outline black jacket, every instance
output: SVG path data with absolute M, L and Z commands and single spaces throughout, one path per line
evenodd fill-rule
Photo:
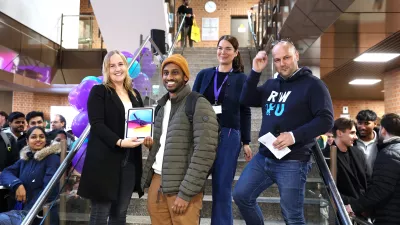
M 1 135 L 0 137 L 0 172 L 4 170 L 7 167 L 15 163 L 19 158 L 19 151 L 15 138 L 10 134 L 6 133 L 11 145 L 11 147 L 10 151 L 7 149 L 6 144 L 3 139 Z
M 345 205 L 349 204 L 350 200 L 359 198 L 361 194 L 364 194 L 367 187 L 366 164 L 363 153 L 362 153 L 353 147 L 349 147 L 348 150 L 350 161 L 353 165 L 348 164 L 343 153 L 342 155 L 338 148 L 337 159 L 337 180 L 336 184 L 339 192 Z
M 365 194 L 356 201 L 355 200 L 349 201 L 354 212 L 357 213 L 373 211 L 372 217 L 376 219 L 374 225 L 387 225 L 400 224 L 400 137 L 395 137 L 381 146 L 376 159 L 372 176 L 372 180 Z
M 88 142 L 86 155 L 79 187 L 78 191 L 78 195 L 92 200 L 103 201 L 116 201 L 118 197 L 121 171 L 121 165 L 126 156 L 128 150 L 130 155 L 129 160 L 135 164 L 135 172 L 136 176 L 131 178 L 136 180 L 135 189 L 141 197 L 144 193 L 141 190 L 140 180 L 142 172 L 142 158 L 141 145 L 133 149 L 126 149 L 116 146 L 117 140 L 124 139 L 125 127 L 125 110 L 122 102 L 114 89 L 108 89 L 103 85 L 96 85 L 91 90 L 88 101 L 88 112 L 89 122 L 91 126 L 90 135 Z M 133 107 L 144 107 L 139 92 L 135 90 L 137 101 L 132 93 L 129 93 L 129 97 L 132 103 Z

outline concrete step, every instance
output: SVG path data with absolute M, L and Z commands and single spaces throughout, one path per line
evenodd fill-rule
M 307 224 L 311 223 L 322 224 L 324 219 L 320 209 L 326 209 L 329 203 L 325 200 L 316 198 L 305 198 L 304 210 Z M 281 214 L 280 201 L 280 197 L 259 197 L 257 201 L 262 211 L 265 220 L 276 221 L 283 221 Z M 148 216 L 147 207 L 147 193 L 140 200 L 137 195 L 133 195 L 128 210 L 128 215 L 135 216 Z M 210 195 L 205 195 L 203 199 L 203 207 L 201 215 L 201 218 L 211 218 L 212 198 Z M 232 202 L 233 213 L 234 219 L 240 220 L 242 219 L 239 211 L 235 203 Z
M 73 213 L 60 213 L 60 218 L 65 221 L 65 220 L 68 221 L 68 225 L 85 225 L 89 224 L 89 214 Z M 151 225 L 151 221 L 150 216 L 136 216 L 128 215 L 127 218 L 126 225 Z M 265 220 L 264 223 L 268 225 L 283 225 L 286 224 L 282 221 L 277 221 Z M 209 218 L 201 218 L 200 223 L 200 225 L 211 225 L 211 219 Z M 233 225 L 246 225 L 245 221 L 243 220 L 238 220 L 236 219 L 233 221 Z M 318 225 L 315 223 L 307 223 L 310 225 Z

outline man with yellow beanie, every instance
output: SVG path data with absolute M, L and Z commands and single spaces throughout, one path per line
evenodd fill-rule
M 161 70 L 162 81 L 168 92 L 158 101 L 159 109 L 155 117 L 154 132 L 154 140 L 149 137 L 144 140 L 144 145 L 150 149 L 148 157 L 144 167 L 142 179 L 142 189 L 149 188 L 147 203 L 152 225 L 192 225 L 199 224 L 200 211 L 202 207 L 203 190 L 208 173 L 212 166 L 215 158 L 218 141 L 218 124 L 215 112 L 209 102 L 203 97 L 196 98 L 194 114 L 190 120 L 186 112 L 186 101 L 196 93 L 192 93 L 188 83 L 190 76 L 187 60 L 178 53 L 169 57 L 162 63 Z

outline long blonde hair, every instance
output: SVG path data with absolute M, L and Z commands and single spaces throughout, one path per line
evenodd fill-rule
M 132 80 L 129 75 L 129 71 L 128 64 L 127 60 L 124 55 L 117 50 L 112 50 L 107 53 L 104 58 L 103 63 L 102 71 L 103 73 L 103 83 L 108 89 L 111 88 L 115 88 L 115 86 L 112 81 L 111 81 L 109 72 L 110 68 L 110 58 L 115 54 L 119 55 L 121 58 L 123 62 L 126 67 L 126 74 L 123 85 L 125 90 L 132 93 L 136 98 L 136 94 L 133 89 L 132 84 Z

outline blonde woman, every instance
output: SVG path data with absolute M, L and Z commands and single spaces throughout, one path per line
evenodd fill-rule
M 124 138 L 125 127 L 128 109 L 135 107 L 142 107 L 143 103 L 140 95 L 138 91 L 132 88 L 132 81 L 128 73 L 128 67 L 126 59 L 119 51 L 114 50 L 107 53 L 104 59 L 103 66 L 103 84 L 94 86 L 91 91 L 88 101 L 88 115 L 91 128 L 83 170 L 78 191 L 78 195 L 90 199 L 92 205 L 91 209 L 90 224 L 95 225 L 111 224 L 125 224 L 127 210 L 133 191 L 137 191 L 140 196 L 144 195 L 140 188 L 140 180 L 142 172 L 142 158 L 141 147 L 142 141 L 137 140 L 137 138 Z

